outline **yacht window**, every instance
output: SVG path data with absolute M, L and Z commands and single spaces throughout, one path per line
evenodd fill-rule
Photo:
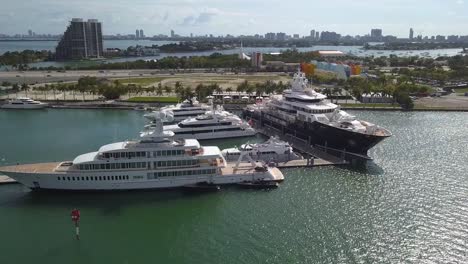
M 124 163 L 121 163 L 121 168 L 124 169 L 128 167 L 126 165 L 128 164 Z
M 146 157 L 146 152 L 141 152 L 141 156 L 143 157 Z
M 83 165 L 79 165 L 79 170 L 84 170 L 84 166 Z
M 157 151 L 157 156 L 161 156 L 161 151 Z
M 114 157 L 116 158 L 120 158 L 120 153 L 114 153 Z
M 72 181 L 75 181 L 75 177 L 72 177 Z
M 59 177 L 56 178 L 60 181 L 62 179 Z
M 106 165 L 106 169 L 110 169 L 110 164 L 104 164 Z
M 115 165 L 117 164 L 113 163 L 111 165 L 111 169 L 115 169 L 117 167 Z
M 87 175 L 86 177 L 86 181 L 89 181 L 89 177 Z
M 130 159 L 131 158 L 136 156 L 136 153 L 134 152 L 130 152 L 128 154 Z M 138 152 L 137 151 L 137 153 L 138 153 Z
M 136 168 L 136 164 L 135 163 L 131 163 L 130 166 L 132 168 Z
M 105 164 L 100 164 L 100 168 L 101 170 L 105 169 Z
M 70 181 L 70 177 L 67 177 L 67 180 Z

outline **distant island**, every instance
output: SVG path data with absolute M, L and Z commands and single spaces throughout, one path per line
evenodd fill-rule
M 362 47 L 366 50 L 428 50 L 441 49 L 464 48 L 468 47 L 468 44 L 464 43 L 448 43 L 426 42 L 417 42 L 400 43 L 394 42 L 392 43 L 387 43 L 375 45 L 371 45 L 367 43 Z

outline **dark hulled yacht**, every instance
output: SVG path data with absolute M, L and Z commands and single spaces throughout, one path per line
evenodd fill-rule
M 244 109 L 243 114 L 245 118 L 257 120 L 257 125 L 262 126 L 268 125 L 277 128 L 277 133 L 286 133 L 291 134 L 316 147 L 347 154 L 356 158 L 371 159 L 367 154 L 368 150 L 387 137 L 391 136 L 391 132 L 377 125 L 365 121 L 359 120 L 355 117 L 340 109 L 338 105 L 331 103 L 326 96 L 315 91 L 309 85 L 304 73 L 299 72 L 294 75 L 290 89 L 284 91 L 282 95 L 274 95 L 268 100 L 260 104 L 251 105 Z

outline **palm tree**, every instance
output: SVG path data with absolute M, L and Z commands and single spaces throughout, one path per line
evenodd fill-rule
M 16 97 L 18 97 L 18 92 L 20 88 L 18 84 L 16 82 L 14 85 L 13 83 L 12 90 L 16 93 Z
M 158 96 L 162 96 L 163 92 L 163 88 L 160 82 L 158 86 L 156 89 L 156 93 Z
M 172 94 L 172 88 L 169 86 L 165 85 L 164 88 L 165 91 L 168 96 L 171 92 Z
M 26 98 L 27 96 L 27 92 L 29 88 L 28 84 L 24 83 L 21 85 L 21 91 L 24 91 L 25 93 Z
M 228 87 L 226 90 L 226 92 L 230 93 L 234 90 L 230 87 Z

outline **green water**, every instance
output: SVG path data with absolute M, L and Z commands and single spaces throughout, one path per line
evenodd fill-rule
M 283 170 L 286 180 L 278 189 L 270 191 L 250 191 L 229 188 L 217 193 L 198 195 L 188 195 L 177 191 L 82 194 L 35 194 L 20 185 L 0 185 L 0 263 L 349 263 L 467 263 L 468 244 L 468 113 L 444 113 L 352 112 L 363 118 L 389 128 L 395 135 L 373 149 L 370 154 L 376 159 L 362 169 L 328 168 Z M 133 138 L 142 126 L 141 112 L 105 110 L 49 110 L 42 111 L 0 111 L 0 164 L 71 159 L 78 154 L 94 150 L 105 143 Z M 68 214 L 73 207 L 81 208 L 81 241 L 74 240 L 74 230 Z M 210 141 L 224 148 L 241 144 L 243 140 Z

